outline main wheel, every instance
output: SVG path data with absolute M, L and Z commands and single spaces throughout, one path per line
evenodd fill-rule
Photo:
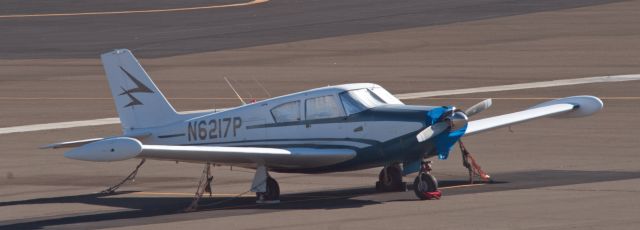
M 390 166 L 385 169 L 383 168 L 379 175 L 379 180 L 376 184 L 376 189 L 381 192 L 392 191 L 405 191 L 405 185 L 402 180 L 402 174 L 400 168 L 395 166 Z M 386 176 L 385 174 L 386 171 Z
M 280 191 L 279 189 L 279 185 L 276 180 L 271 177 L 267 177 L 266 184 L 266 192 L 261 193 L 257 193 L 257 199 L 260 200 L 267 201 L 275 201 L 279 200 Z
M 427 173 L 419 173 L 419 175 L 415 177 L 414 184 L 414 191 L 417 197 L 423 200 L 437 198 L 439 198 L 439 194 L 435 197 L 431 194 L 438 191 L 438 184 L 436 178 L 431 175 Z

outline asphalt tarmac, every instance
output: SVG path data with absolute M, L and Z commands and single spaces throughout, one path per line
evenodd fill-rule
M 4 28 L 0 45 L 0 58 L 93 58 L 97 54 L 119 47 L 126 47 L 145 57 L 162 57 L 208 51 L 213 51 L 365 33 L 438 25 L 546 11 L 566 9 L 615 2 L 610 0 L 517 1 L 511 0 L 494 0 L 472 1 L 468 0 L 440 1 L 396 1 L 392 2 L 380 0 L 319 1 L 274 0 L 246 7 L 231 7 L 209 10 L 195 10 L 180 12 L 140 13 L 106 15 L 31 17 L 12 17 L 0 19 L 0 28 Z M 93 1 L 80 4 L 75 1 L 65 0 L 52 2 L 42 1 L 7 1 L 0 12 L 5 15 L 49 15 L 59 13 L 78 12 L 155 10 L 181 7 L 174 1 L 143 0 L 132 3 L 128 1 Z M 188 0 L 183 2 L 182 7 L 198 7 L 210 5 L 226 5 L 230 3 L 250 2 L 250 0 L 220 1 Z
M 222 78 L 229 77 L 245 98 L 260 99 L 326 85 L 353 82 L 376 82 L 396 94 L 599 76 L 640 73 L 639 1 L 270 1 L 248 5 L 184 11 L 71 16 L 5 17 L 1 15 L 60 14 L 83 12 L 138 11 L 246 3 L 242 1 L 144 1 L 93 2 L 89 3 L 2 1 L 0 22 L 0 127 L 112 117 L 116 115 L 98 57 L 106 49 L 130 48 L 177 110 L 194 110 L 235 106 L 239 103 Z M 52 142 L 118 135 L 119 125 L 111 125 L 0 135 L 0 229 L 95 229 L 99 228 L 156 229 L 226 228 L 231 229 L 637 229 L 640 225 L 640 172 L 639 143 L 640 81 L 627 82 L 590 84 L 405 100 L 406 104 L 469 106 L 485 98 L 494 97 L 494 105 L 479 118 L 516 111 L 556 97 L 587 94 L 602 97 L 606 109 L 591 117 L 576 119 L 543 119 L 464 138 L 465 144 L 496 183 L 468 185 L 457 149 L 447 161 L 435 161 L 434 172 L 443 189 L 443 200 L 419 201 L 409 192 L 376 193 L 373 186 L 380 169 L 314 175 L 294 174 L 274 174 L 283 192 L 281 204 L 256 204 L 248 190 L 253 173 L 250 169 L 214 167 L 214 195 L 203 199 L 199 212 L 181 212 L 190 202 L 203 166 L 195 164 L 147 161 L 135 182 L 124 185 L 116 195 L 102 195 L 96 193 L 126 176 L 138 162 L 90 163 L 62 158 L 63 150 L 40 150 L 36 148 Z

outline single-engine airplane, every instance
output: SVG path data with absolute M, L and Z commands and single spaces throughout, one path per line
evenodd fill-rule
M 195 208 L 205 189 L 210 193 L 211 164 L 236 166 L 256 169 L 251 189 L 262 203 L 279 201 L 279 185 L 269 172 L 315 173 L 346 171 L 382 167 L 376 187 L 385 191 L 404 190 L 403 175 L 418 173 L 414 181 L 414 191 L 420 199 L 439 198 L 437 181 L 430 173 L 430 161 L 425 160 L 435 156 L 446 160 L 451 149 L 463 136 L 476 134 L 497 128 L 544 117 L 567 118 L 588 116 L 602 109 L 603 102 L 595 96 L 576 96 L 548 101 L 518 112 L 471 121 L 467 119 L 491 106 L 490 98 L 464 110 L 451 106 L 424 106 L 406 105 L 379 85 L 369 83 L 347 84 L 318 88 L 268 99 L 216 112 L 177 113 L 129 50 L 120 49 L 100 55 L 102 60 L 124 133 L 118 136 L 49 144 L 43 148 L 75 147 L 63 155 L 68 158 L 88 161 L 107 162 L 139 158 L 141 162 L 127 179 L 105 191 L 112 192 L 123 183 L 133 178 L 145 159 L 200 163 L 205 164 L 201 183 L 191 208 Z M 465 165 L 470 168 L 465 156 Z

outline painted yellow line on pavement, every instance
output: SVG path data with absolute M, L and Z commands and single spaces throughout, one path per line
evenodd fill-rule
M 192 193 L 188 193 L 170 192 L 135 192 L 130 194 L 139 195 L 149 195 L 168 196 L 166 195 L 175 196 L 193 196 L 196 194 Z M 237 194 L 231 194 L 215 193 L 211 196 L 218 197 L 255 197 L 255 194 L 247 194 L 243 195 Z M 208 196 L 208 194 L 204 194 L 203 197 Z
M 350 195 L 346 195 L 344 196 L 334 196 L 320 197 L 322 196 L 314 197 L 309 197 L 309 199 L 294 200 L 286 201 L 282 201 L 274 204 L 281 204 L 296 203 L 312 201 L 327 200 L 342 199 L 354 197 L 355 196 Z M 264 205 L 271 205 L 269 204 L 248 204 L 246 205 L 229 206 L 218 208 L 217 207 L 218 210 L 229 209 L 241 208 L 254 207 Z M 442 190 L 456 188 L 470 187 L 486 185 L 487 184 L 466 184 L 464 185 L 460 185 L 443 187 L 439 188 Z M 205 207 L 208 205 L 207 204 L 203 204 L 199 206 Z
M 148 13 L 170 12 L 187 11 L 222 8 L 235 7 L 246 6 L 268 2 L 270 0 L 253 0 L 249 2 L 239 3 L 220 5 L 213 5 L 194 7 L 175 8 L 165 9 L 134 10 L 122 11 L 89 12 L 63 13 L 35 14 L 27 14 L 5 15 L 0 15 L 0 18 L 16 18 L 39 17 L 46 17 L 69 16 L 77 16 L 100 15 L 108 15 L 125 14 Z
M 273 204 L 279 204 L 296 203 L 312 201 L 340 199 L 349 198 L 353 197 L 352 195 L 338 196 L 304 196 L 286 195 L 290 197 L 308 198 L 309 199 L 291 200 L 287 201 L 283 201 Z M 147 195 L 159 195 L 188 196 L 193 196 L 196 194 L 190 193 L 166 192 L 135 192 L 130 194 Z M 214 208 L 218 210 L 228 209 L 243 208 L 260 206 L 265 205 L 271 205 L 267 203 L 262 204 L 260 203 L 256 203 L 254 204 L 250 204 L 230 206 L 221 207 L 219 208 Z M 249 194 L 214 194 L 211 196 L 218 197 L 227 197 L 231 198 L 238 197 L 255 197 L 255 194 L 251 193 Z M 471 187 L 487 185 L 483 183 L 484 184 L 469 184 L 450 186 L 439 188 L 442 190 L 457 188 Z M 208 204 L 206 203 L 201 203 L 200 206 L 205 207 L 211 206 L 218 203 L 217 202 Z M 206 198 L 206 194 L 202 196 Z
M 478 186 L 487 185 L 483 183 L 481 184 L 469 184 L 459 185 L 443 187 L 440 187 L 441 190 L 443 190 L 455 188 L 473 187 Z
M 223 207 L 219 208 L 215 208 L 212 210 L 220 210 L 229 209 L 244 208 L 261 206 L 265 205 L 282 204 L 296 203 L 312 201 L 325 200 L 340 199 L 349 198 L 353 196 L 337 196 L 335 197 L 319 197 L 307 199 L 295 200 L 285 201 L 281 201 L 277 203 L 259 203 L 242 205 L 228 206 Z M 213 204 L 202 204 L 199 206 L 204 207 L 210 206 Z M 215 204 L 217 203 L 212 203 Z
M 173 196 L 194 196 L 194 193 L 176 192 L 146 192 L 142 191 L 140 192 L 136 192 L 130 193 L 136 195 L 157 195 L 164 196 L 168 195 Z M 219 193 L 215 193 L 211 196 L 218 197 L 254 197 L 255 195 L 254 193 L 244 194 L 231 194 Z M 441 187 L 441 190 L 457 188 L 469 187 L 482 186 L 487 184 L 463 184 L 465 185 L 460 185 Z M 289 197 L 297 197 L 316 198 L 320 198 L 324 199 L 331 198 L 340 198 L 344 196 L 306 196 L 286 195 Z M 202 196 L 208 196 L 206 194 Z
M 151 192 L 142 191 L 138 192 L 134 192 L 129 194 L 138 195 L 146 195 L 167 196 L 192 196 L 196 195 L 194 193 L 174 192 Z M 255 193 L 237 194 L 213 193 L 212 196 L 217 197 L 255 197 Z M 289 197 L 310 198 L 329 198 L 332 196 L 312 196 L 306 195 L 302 196 L 290 195 L 286 195 Z M 202 197 L 205 197 L 209 195 L 205 193 Z

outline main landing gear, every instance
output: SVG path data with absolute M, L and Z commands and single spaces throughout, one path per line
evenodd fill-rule
M 279 185 L 276 180 L 269 176 L 268 172 L 265 166 L 260 165 L 256 168 L 256 172 L 254 178 L 251 189 L 251 191 L 256 193 L 256 197 L 257 199 L 256 203 L 279 203 L 280 192 Z
M 266 181 L 266 191 L 264 192 L 257 192 L 256 195 L 257 200 L 255 201 L 258 203 L 278 203 L 279 201 L 280 192 L 279 185 L 276 180 L 269 176 Z
M 270 177 L 265 166 L 257 166 L 256 171 L 250 191 L 256 193 L 257 203 L 279 203 L 280 191 L 279 186 L 276 180 Z M 192 203 L 184 210 L 188 212 L 197 210 L 200 200 L 205 193 L 209 193 L 210 198 L 212 195 L 212 191 L 211 186 L 213 181 L 213 177 L 211 171 L 211 163 L 206 163 Z
M 406 184 L 407 183 L 403 182 L 402 171 L 399 164 L 395 164 L 393 165 L 384 167 L 381 171 L 379 175 L 379 181 L 376 182 L 376 190 L 380 192 L 404 191 L 406 191 Z
M 435 177 L 430 174 L 431 168 L 431 161 L 422 161 L 421 168 L 419 172 L 414 181 L 413 188 L 414 186 L 414 191 L 417 197 L 422 200 L 440 199 L 442 194 L 438 188 L 438 183 Z

